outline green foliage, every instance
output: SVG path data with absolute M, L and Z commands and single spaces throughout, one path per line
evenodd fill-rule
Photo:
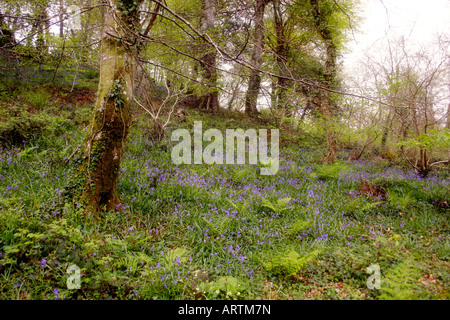
M 50 98 L 51 94 L 44 89 L 39 89 L 35 91 L 26 90 L 22 91 L 19 97 L 19 99 L 23 98 L 28 103 L 32 106 L 39 110 L 41 110 L 45 108 L 49 103 Z
M 120 106 L 124 104 L 125 100 L 123 92 L 124 90 L 124 83 L 122 79 L 119 79 L 115 80 L 110 92 L 108 94 L 108 98 L 114 99 L 116 106 Z
M 165 255 L 162 265 L 169 270 L 173 268 L 175 264 L 179 265 L 181 263 L 185 263 L 188 259 L 187 255 L 188 251 L 187 249 L 183 248 L 176 248 L 171 250 Z
M 232 300 L 240 299 L 244 299 L 247 288 L 247 284 L 240 279 L 230 276 L 225 276 L 219 278 L 215 281 L 207 283 L 203 283 L 199 285 L 200 289 L 204 290 L 210 299 L 234 299 Z
M 417 147 L 423 149 L 429 150 L 438 148 L 447 149 L 450 147 L 450 130 L 446 129 L 444 130 L 433 130 L 427 134 L 423 133 L 414 138 L 404 141 L 398 143 L 398 146 Z
M 263 198 L 261 202 L 261 208 L 263 209 L 267 209 L 271 211 L 276 213 L 280 213 L 285 211 L 289 209 L 288 207 L 288 203 L 293 199 L 291 198 L 287 198 L 279 199 L 274 203 L 264 198 Z
M 232 178 L 235 183 L 240 183 L 238 184 L 245 185 L 251 178 L 252 180 L 253 173 L 254 172 L 247 167 L 242 169 L 234 171 Z
M 383 293 L 377 297 L 380 300 L 416 300 L 420 298 L 420 296 L 417 291 L 417 282 L 421 276 L 420 269 L 416 266 L 414 261 L 406 260 L 400 263 L 388 272 L 382 279 L 380 290 Z
M 333 164 L 328 164 L 316 165 L 315 168 L 315 172 L 314 172 L 309 176 L 312 178 L 316 178 L 325 180 L 328 179 L 335 179 L 339 178 L 340 174 L 344 172 L 349 171 L 349 169 L 348 165 L 341 163 L 337 162 Z
M 118 191 L 123 202 L 117 209 L 99 216 L 91 215 L 69 197 L 68 181 L 77 169 L 75 161 L 61 165 L 83 141 L 85 124 L 77 120 L 73 106 L 57 105 L 53 96 L 48 104 L 35 115 L 54 114 L 63 121 L 47 122 L 39 135 L 23 145 L 0 150 L 0 299 L 55 299 L 54 289 L 59 288 L 59 299 L 357 299 L 394 298 L 398 297 L 432 299 L 448 297 L 448 275 L 444 272 L 449 255 L 447 209 L 438 206 L 448 196 L 445 174 L 424 180 L 395 168 L 382 168 L 367 161 L 345 164 L 342 168 L 348 174 L 340 175 L 341 170 L 318 165 L 321 153 L 310 149 L 306 151 L 297 144 L 289 144 L 281 148 L 280 171 L 274 176 L 258 176 L 258 166 L 174 166 L 170 160 L 170 141 L 150 141 L 141 133 L 147 120 L 136 112 L 134 122 L 140 125 L 132 126 L 121 168 Z M 204 129 L 211 126 L 251 127 L 251 122 L 236 115 L 211 115 L 192 111 L 192 118 L 175 119 L 191 130 L 191 120 L 204 119 Z M 370 202 L 358 192 L 360 175 L 366 176 L 368 181 L 389 191 L 390 197 L 380 202 Z M 420 272 L 435 276 L 428 286 L 415 270 L 410 278 L 393 271 L 399 262 L 413 259 L 421 262 Z M 375 261 L 380 265 L 386 291 L 368 290 L 366 286 L 367 275 L 364 270 Z M 82 289 L 66 290 L 67 266 L 77 264 L 82 271 Z M 414 292 L 409 297 L 403 285 L 405 281 Z M 90 108 L 79 105 L 79 109 L 88 116 Z M 325 179 L 310 179 L 312 169 L 316 178 L 321 174 Z
M 295 222 L 290 226 L 290 227 L 285 230 L 285 233 L 289 236 L 294 236 L 298 235 L 301 231 L 308 229 L 313 223 L 313 221 L 311 220 L 307 221 L 299 220 Z
M 128 255 L 125 257 L 116 259 L 114 262 L 114 265 L 119 268 L 126 271 L 127 272 L 132 276 L 136 275 L 140 273 L 142 269 L 141 261 L 144 261 L 144 258 L 132 255 Z
M 404 211 L 406 211 L 410 208 L 416 204 L 416 200 L 414 196 L 413 192 L 409 191 L 410 192 L 401 192 L 404 190 L 396 188 L 398 189 L 388 189 L 388 198 L 390 202 L 395 208 L 399 208 Z
M 437 205 L 441 204 L 448 200 L 449 195 L 449 191 L 444 188 L 439 188 L 439 187 L 432 184 L 428 185 L 426 189 L 427 190 L 423 190 L 421 198 L 429 203 Z
M 307 28 L 313 33 L 317 25 L 322 28 L 328 28 L 336 42 L 340 44 L 345 43 L 347 35 L 345 31 L 358 19 L 356 12 L 356 6 L 357 2 L 352 0 L 344 1 L 340 1 L 338 9 L 335 3 L 329 0 L 323 1 L 318 1 L 319 18 L 315 17 L 313 13 L 314 12 L 311 1 L 304 0 L 300 1 L 296 1 L 294 9 L 297 14 L 303 17 L 302 21 Z
M 17 229 L 18 232 L 14 233 L 14 237 L 10 245 L 4 246 L 5 256 L 4 265 L 16 265 L 19 261 L 23 261 L 25 259 L 31 259 L 39 257 L 46 257 L 49 251 L 56 250 L 54 255 L 60 259 L 67 259 L 70 261 L 73 255 L 68 254 L 69 249 L 73 244 L 77 243 L 81 236 L 80 231 L 67 225 L 66 220 L 56 220 L 49 224 L 48 229 L 43 232 L 33 232 L 27 229 Z
M 304 267 L 309 263 L 315 259 L 321 252 L 318 250 L 313 251 L 306 255 L 302 256 L 297 252 L 291 249 L 289 249 L 280 254 L 276 254 L 262 261 L 262 264 L 266 270 L 272 273 L 281 275 L 292 276 L 296 274 Z
M 247 203 L 245 202 L 235 202 L 229 199 L 227 199 L 227 203 L 238 212 L 240 213 L 244 213 L 247 209 Z
M 218 221 L 215 221 L 211 222 L 207 221 L 209 229 L 211 230 L 212 235 L 216 237 L 221 235 L 225 232 L 230 229 L 233 229 L 233 224 L 234 224 L 232 219 L 228 217 L 224 217 Z
M 194 0 L 179 2 L 181 1 L 171 0 L 167 0 L 167 5 L 172 9 L 178 13 L 185 15 L 190 16 L 194 15 L 201 10 L 201 6 L 202 4 L 200 0 Z
M 360 209 L 362 212 L 367 211 L 371 211 L 378 207 L 379 205 L 383 203 L 384 202 L 379 201 L 377 202 L 365 202 L 361 205 Z
M 90 80 L 95 79 L 97 79 L 99 76 L 99 72 L 96 70 L 87 70 L 84 74 L 86 78 Z
M 85 105 L 79 105 L 74 111 L 70 105 L 65 108 L 59 108 L 51 101 L 49 93 L 44 89 L 38 88 L 34 90 L 22 91 L 21 96 L 26 92 L 28 99 L 19 98 L 14 101 L 7 99 L 0 102 L 0 140 L 6 141 L 10 145 L 21 145 L 25 142 L 42 137 L 51 137 L 56 136 L 63 138 L 66 131 L 76 129 L 76 125 L 85 124 L 91 116 L 91 108 Z
M 418 149 L 420 152 L 416 158 L 417 159 L 415 167 L 421 174 L 427 175 L 431 168 L 430 161 L 430 157 L 432 153 L 437 155 L 439 151 L 443 151 L 445 153 L 450 147 L 450 130 L 444 128 L 443 130 L 432 130 L 427 133 L 422 133 L 408 140 L 397 143 L 396 146 L 401 148 L 406 147 L 410 147 Z
M 365 202 L 363 198 L 356 198 L 358 199 L 354 199 L 346 201 L 340 206 L 340 210 L 341 210 L 347 214 L 352 214 L 359 210 L 361 206 L 365 205 L 366 202 Z M 367 203 L 367 205 L 370 205 L 372 203 Z

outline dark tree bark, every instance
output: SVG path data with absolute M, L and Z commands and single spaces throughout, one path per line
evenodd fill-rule
M 282 14 L 279 0 L 273 0 L 274 17 L 275 27 L 276 42 L 275 53 L 278 72 L 281 76 L 277 80 L 276 90 L 272 93 L 276 96 L 274 97 L 275 103 L 275 108 L 280 111 L 282 116 L 290 116 L 287 103 L 287 91 L 289 82 L 286 78 L 288 75 L 287 61 L 287 57 L 289 52 L 289 44 L 287 40 L 286 27 Z
M 256 0 L 255 7 L 255 16 L 254 23 L 255 21 L 254 39 L 253 52 L 251 60 L 251 65 L 254 67 L 251 71 L 248 84 L 248 88 L 245 99 L 245 113 L 251 116 L 258 114 L 257 105 L 257 101 L 261 85 L 261 77 L 260 70 L 262 62 L 264 43 L 264 37 L 263 33 L 264 29 L 264 13 L 266 5 L 272 0 Z
M 217 81 L 218 77 L 216 68 L 217 62 L 217 53 L 215 49 L 208 44 L 203 44 L 202 49 L 205 53 L 200 59 L 202 81 L 206 91 L 199 98 L 199 107 L 202 109 L 218 111 L 219 107 L 219 98 L 217 86 Z M 216 16 L 217 12 L 215 0 L 203 0 L 202 3 L 201 28 L 200 28 L 203 33 L 211 32 L 215 27 Z
M 389 130 L 391 129 L 392 125 L 392 118 L 391 113 L 392 113 L 391 109 L 389 109 L 388 114 L 385 121 L 385 127 L 384 125 L 381 141 L 381 147 L 385 152 L 387 142 L 389 135 Z
M 60 4 L 59 13 L 59 37 L 62 38 L 64 37 L 64 0 L 60 0 L 59 6 Z
M 46 7 L 42 6 L 42 7 L 38 13 L 37 18 L 37 32 L 36 49 L 38 50 L 39 54 L 41 54 L 48 51 L 48 49 L 46 46 L 45 35 L 46 31 L 46 27 L 48 24 L 48 17 L 46 9 Z
M 8 49 L 8 47 L 12 47 L 15 43 L 14 34 L 8 27 L 4 20 L 4 16 L 0 11 L 0 48 L 3 48 Z
M 450 104 L 449 102 L 447 109 L 446 127 L 446 128 L 450 130 Z
M 336 116 L 336 107 L 329 90 L 333 88 L 336 83 L 336 70 L 337 48 L 333 35 L 327 22 L 320 10 L 319 5 L 320 0 L 309 0 L 312 7 L 312 13 L 316 30 L 324 42 L 326 50 L 326 58 L 323 77 L 323 85 L 325 89 L 321 91 L 322 100 L 321 98 L 320 110 L 325 119 L 325 127 L 327 130 L 327 153 L 322 161 L 330 164 L 334 163 L 337 157 L 337 141 L 336 130 L 334 129 Z

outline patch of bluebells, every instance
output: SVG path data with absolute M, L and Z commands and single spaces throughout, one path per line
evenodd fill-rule
M 117 209 L 125 213 L 129 211 L 131 205 L 138 209 L 141 197 L 150 197 L 160 204 L 163 200 L 155 196 L 158 189 L 164 189 L 168 186 L 178 187 L 167 201 L 173 203 L 171 213 L 173 217 L 184 219 L 186 237 L 198 237 L 199 234 L 192 223 L 197 217 L 216 225 L 226 217 L 236 226 L 231 230 L 230 224 L 215 238 L 209 228 L 201 229 L 201 238 L 195 240 L 202 243 L 200 248 L 213 248 L 205 258 L 206 263 L 218 268 L 220 274 L 246 274 L 248 278 L 253 279 L 254 270 L 244 264 L 249 263 L 246 252 L 250 251 L 259 252 L 263 249 L 272 249 L 274 245 L 282 236 L 282 232 L 276 222 L 281 218 L 279 214 L 257 210 L 261 199 L 269 197 L 285 198 L 289 197 L 293 199 L 288 205 L 289 212 L 300 215 L 304 219 L 313 221 L 313 225 L 295 236 L 294 240 L 301 244 L 308 238 L 326 242 L 339 238 L 348 246 L 352 246 L 351 241 L 364 240 L 363 236 L 353 239 L 347 233 L 354 224 L 335 208 L 336 204 L 329 200 L 330 196 L 325 191 L 331 188 L 328 181 L 313 180 L 308 177 L 314 171 L 313 166 L 303 166 L 301 174 L 293 176 L 293 166 L 299 168 L 298 164 L 311 162 L 314 156 L 309 152 L 296 154 L 295 161 L 282 156 L 280 169 L 277 175 L 268 177 L 258 176 L 247 183 L 236 186 L 231 179 L 232 167 L 225 165 L 205 174 L 189 170 L 190 166 L 167 168 L 155 166 L 151 152 L 144 150 L 139 154 L 125 154 L 125 160 L 142 160 L 143 165 L 133 169 L 129 168 L 120 170 L 119 186 L 130 186 L 123 192 L 128 192 L 129 196 L 127 204 L 118 204 Z M 338 194 L 350 183 L 359 182 L 361 178 L 369 180 L 380 177 L 395 180 L 405 180 L 423 183 L 425 188 L 440 187 L 448 187 L 449 182 L 432 176 L 423 179 L 412 172 L 389 168 L 379 173 L 370 161 L 349 162 L 350 171 L 341 173 L 334 187 Z M 182 273 L 178 270 L 168 274 L 159 261 L 153 266 L 149 266 L 150 270 L 158 270 L 159 280 L 167 289 L 167 284 L 176 284 L 183 276 L 186 281 L 189 271 Z M 211 203 L 195 202 L 198 198 L 188 199 L 185 193 L 191 187 L 211 196 Z M 222 202 L 227 199 L 235 203 L 247 202 L 248 215 L 244 216 L 241 212 Z M 3 186 L 6 192 L 12 193 L 23 187 L 24 176 L 20 181 L 8 182 L 8 186 Z M 52 179 L 50 173 L 42 173 L 39 177 L 30 179 L 33 187 L 38 186 L 41 179 Z M 338 221 L 341 233 L 332 235 L 330 229 L 330 219 Z M 0 152 L 0 161 L 9 161 L 8 165 L 13 162 L 13 156 L 7 157 Z M 180 257 L 176 257 L 173 267 L 182 267 Z M 134 226 L 130 226 L 123 233 L 134 235 Z M 160 230 L 156 228 L 147 231 L 151 234 L 158 234 Z M 196 210 L 192 210 L 186 200 L 194 202 Z M 238 167 L 256 170 L 254 166 L 244 165 Z M 165 254 L 163 250 L 156 253 L 160 259 Z M 42 259 L 39 266 L 46 267 L 46 259 Z M 0 173 L 0 181 L 7 181 L 4 174 Z M 378 236 L 371 229 L 370 233 L 375 240 Z M 359 197 L 355 191 L 350 197 Z M 193 263 L 193 258 L 189 257 L 189 263 Z M 153 179 L 157 187 L 152 186 Z M 60 194 L 59 188 L 55 193 Z M 57 290 L 54 297 L 58 297 Z

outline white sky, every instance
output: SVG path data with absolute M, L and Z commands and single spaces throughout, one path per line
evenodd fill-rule
M 362 57 L 365 51 L 370 50 L 371 46 L 382 41 L 387 37 L 399 36 L 403 35 L 407 39 L 414 43 L 421 44 L 427 43 L 432 37 L 438 33 L 450 33 L 450 0 L 361 0 L 362 20 L 358 28 L 361 32 L 356 32 L 351 37 L 352 41 L 347 46 L 352 51 L 344 56 L 344 63 L 346 68 L 350 68 L 352 64 Z

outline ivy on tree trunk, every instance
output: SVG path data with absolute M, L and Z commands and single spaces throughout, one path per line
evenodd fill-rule
M 83 159 L 80 172 L 85 179 L 83 198 L 87 202 L 89 210 L 96 212 L 103 210 L 113 210 L 120 202 L 117 192 L 117 184 L 121 162 L 123 157 L 126 138 L 129 132 L 131 120 L 131 112 L 130 108 L 133 94 L 133 73 L 136 54 L 128 44 L 130 40 L 130 34 L 125 32 L 120 24 L 124 22 L 133 26 L 137 21 L 137 11 L 127 10 L 135 1 L 115 0 L 115 8 L 108 8 L 105 19 L 104 29 L 102 35 L 100 71 L 98 94 L 93 117 L 88 138 L 84 148 Z

